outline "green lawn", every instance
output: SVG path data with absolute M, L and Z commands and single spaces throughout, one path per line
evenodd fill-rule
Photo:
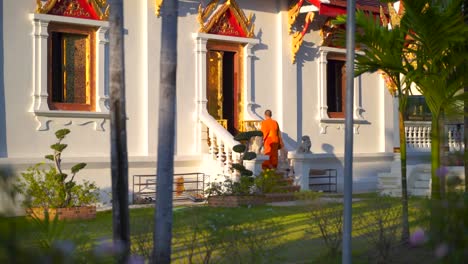
M 341 237 L 337 232 L 340 228 L 342 205 L 338 203 L 320 204 L 315 200 L 313 203 L 297 206 L 280 207 L 276 206 L 263 206 L 232 208 L 211 208 L 207 206 L 181 207 L 174 207 L 173 244 L 173 263 L 203 263 L 205 259 L 209 263 L 340 263 L 341 252 L 330 253 L 330 248 L 323 238 L 325 233 L 328 240 L 328 245 L 336 244 L 337 238 Z M 355 196 L 363 200 L 353 203 L 353 263 L 372 263 L 378 259 L 378 251 L 375 247 L 379 236 L 373 235 L 381 231 L 375 223 L 382 222 L 385 232 L 383 237 L 388 238 L 392 247 L 398 246 L 400 219 L 400 199 L 380 198 L 373 194 Z M 40 228 L 36 228 L 23 232 L 28 234 L 28 241 L 49 240 L 50 244 L 54 244 L 53 240 L 73 240 L 86 245 L 74 252 L 94 252 L 101 242 L 112 238 L 111 212 L 98 212 L 97 218 L 93 220 L 67 222 L 60 224 L 60 228 Z M 154 208 L 131 209 L 132 254 L 149 257 L 151 253 L 154 216 Z M 412 227 L 421 224 L 416 222 L 416 205 L 421 200 L 411 200 L 411 219 Z M 397 263 L 403 257 L 393 250 L 390 255 L 391 263 Z M 318 223 L 322 223 L 322 233 L 320 229 Z

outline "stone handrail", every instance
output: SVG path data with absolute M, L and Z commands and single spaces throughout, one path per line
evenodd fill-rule
M 240 143 L 234 139 L 234 137 L 216 120 L 212 116 L 205 112 L 200 114 L 200 120 L 208 129 L 208 138 L 209 154 L 212 159 L 217 162 L 217 163 L 221 169 L 220 174 L 228 175 L 232 175 L 231 164 L 238 161 L 239 157 L 238 153 L 233 152 L 233 147 Z

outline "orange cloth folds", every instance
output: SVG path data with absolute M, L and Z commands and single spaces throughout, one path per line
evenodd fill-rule
M 282 145 L 282 141 L 280 135 L 279 125 L 275 120 L 271 119 L 267 119 L 262 122 L 261 127 L 261 131 L 263 132 L 264 150 L 265 155 L 269 155 L 269 160 L 263 162 L 262 167 L 263 169 L 270 168 L 277 168 L 278 162 L 278 154 L 279 146 Z

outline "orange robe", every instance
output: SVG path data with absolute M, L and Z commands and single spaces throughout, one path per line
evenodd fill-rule
M 278 152 L 280 144 L 282 144 L 280 134 L 279 125 L 275 120 L 271 119 L 265 119 L 261 124 L 261 130 L 263 133 L 264 151 L 265 155 L 269 155 L 269 160 L 262 163 L 262 169 L 271 168 L 277 168 L 278 162 Z

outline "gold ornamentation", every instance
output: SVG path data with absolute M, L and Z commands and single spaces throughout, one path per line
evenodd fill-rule
M 109 5 L 107 4 L 107 0 L 87 0 L 91 5 L 94 10 L 98 16 L 100 20 L 107 20 L 109 15 Z M 36 13 L 46 14 L 50 12 L 56 4 L 67 0 L 49 0 L 44 4 L 41 3 L 44 2 L 40 0 L 36 0 Z M 80 10 L 77 3 L 72 0 L 67 6 L 67 10 L 63 10 L 64 12 L 68 12 L 69 14 L 87 16 L 90 14 L 86 15 L 84 9 Z
M 293 34 L 292 43 L 292 63 L 295 63 L 297 53 L 299 50 L 303 42 L 304 36 L 306 33 L 311 22 L 313 21 L 315 14 L 314 12 L 309 12 L 306 16 L 305 20 L 305 24 L 302 31 L 300 32 L 296 32 Z
M 291 34 L 292 32 L 292 26 L 295 22 L 299 14 L 299 12 L 303 4 L 304 0 L 297 0 L 299 1 L 295 3 L 297 4 L 292 5 L 288 11 L 288 33 Z
M 333 39 L 336 33 L 340 28 L 332 23 L 331 21 L 333 20 L 329 19 L 324 23 L 320 31 L 320 35 L 322 38 L 321 46 L 334 46 Z
M 227 129 L 227 124 L 228 120 L 226 119 L 220 119 L 216 120 L 220 125 L 226 129 Z
M 164 0 L 155 0 L 155 13 L 157 17 L 160 17 L 160 13 L 161 7 L 163 3 Z
M 388 27 L 389 23 L 392 28 L 400 27 L 401 18 L 403 17 L 404 13 L 403 1 L 401 0 L 398 13 L 390 2 L 388 4 L 388 8 L 390 19 L 390 21 L 385 14 L 382 6 L 380 6 L 380 18 L 381 22 L 384 27 Z M 392 96 L 395 96 L 397 91 L 397 87 L 394 80 L 387 74 L 385 72 L 381 72 L 382 77 L 384 80 L 386 86 Z M 407 60 L 415 66 L 414 59 L 414 53 L 406 53 L 405 56 Z
M 393 79 L 386 73 L 382 71 L 380 71 L 381 75 L 384 80 L 384 82 L 388 90 L 392 96 L 395 96 L 397 91 L 397 87 Z
M 223 76 L 223 51 L 210 51 L 207 53 L 208 59 L 208 87 L 207 85 L 208 112 L 215 118 L 222 118 L 223 114 L 223 92 L 222 88 L 223 82 L 222 76 Z
M 402 2 L 401 0 L 400 5 L 398 12 L 395 9 L 392 4 L 393 3 L 388 3 L 388 8 L 390 19 L 390 21 L 388 20 L 386 15 L 385 14 L 382 6 L 380 6 L 380 17 L 383 27 L 387 27 L 390 22 L 391 27 L 394 28 L 400 25 L 401 18 L 403 17 L 404 13 L 403 0 Z
M 261 121 L 255 120 L 242 120 L 241 123 L 240 132 L 253 131 L 262 129 L 261 128 Z
M 230 10 L 232 14 L 235 18 L 241 28 L 245 33 L 248 38 L 254 38 L 254 26 L 252 22 L 253 13 L 247 18 L 244 13 L 237 4 L 234 0 L 228 0 L 220 7 L 216 9 L 216 8 L 220 0 L 213 0 L 203 9 L 201 3 L 199 6 L 197 20 L 200 25 L 199 32 L 207 33 L 216 28 L 213 27 L 220 27 L 227 26 L 222 30 L 229 30 L 225 33 L 231 32 L 233 30 L 226 27 L 230 27 L 230 25 L 226 26 L 226 23 L 218 23 L 225 18 L 227 10 Z M 206 23 L 206 21 L 209 17 L 209 19 Z

